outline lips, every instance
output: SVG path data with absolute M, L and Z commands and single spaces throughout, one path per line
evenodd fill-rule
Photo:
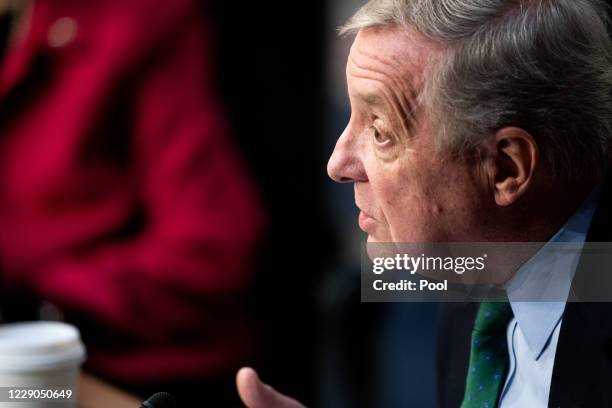
M 359 225 L 362 230 L 367 232 L 373 228 L 375 224 L 375 219 L 363 211 L 360 211 L 359 216 Z

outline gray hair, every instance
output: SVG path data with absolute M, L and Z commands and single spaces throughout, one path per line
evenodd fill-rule
M 601 175 L 606 171 L 612 138 L 612 45 L 608 31 L 605 4 L 595 0 L 372 0 L 360 9 L 341 29 L 341 34 L 350 34 L 369 27 L 395 25 L 410 27 L 443 47 L 440 60 L 426 68 L 426 79 L 421 102 L 430 105 L 439 119 L 440 127 L 437 136 L 438 145 L 456 153 L 463 153 L 478 146 L 486 136 L 503 127 L 517 126 L 532 134 L 538 144 L 542 160 L 559 177 L 569 180 L 584 176 Z

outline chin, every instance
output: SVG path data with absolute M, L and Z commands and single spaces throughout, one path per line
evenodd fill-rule
M 366 246 L 366 250 L 368 258 L 372 259 L 382 257 L 394 257 L 397 251 L 396 247 L 390 240 L 380 239 L 372 235 L 368 235 Z
M 380 249 L 376 246 L 370 244 L 376 243 L 369 235 L 368 237 L 366 247 L 366 252 L 369 259 L 372 260 L 380 256 Z
M 367 243 L 392 243 L 392 241 L 393 240 L 389 239 L 382 238 L 372 234 L 368 234 L 367 239 Z

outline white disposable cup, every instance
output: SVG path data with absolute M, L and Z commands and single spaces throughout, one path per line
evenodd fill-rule
M 65 323 L 39 321 L 0 325 L 0 408 L 75 408 L 77 404 L 78 383 L 81 363 L 85 360 L 85 350 L 78 329 Z M 68 389 L 72 393 L 70 399 L 63 400 L 60 398 L 48 399 L 56 390 L 58 398 L 63 389 L 66 397 Z M 28 395 L 28 390 L 32 390 L 28 398 L 15 398 L 24 394 L 24 390 Z

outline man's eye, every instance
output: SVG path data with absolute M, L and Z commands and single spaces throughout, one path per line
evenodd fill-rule
M 379 131 L 376 127 L 372 127 L 372 131 L 375 141 L 380 144 L 384 144 L 388 142 L 390 140 L 386 135 Z

